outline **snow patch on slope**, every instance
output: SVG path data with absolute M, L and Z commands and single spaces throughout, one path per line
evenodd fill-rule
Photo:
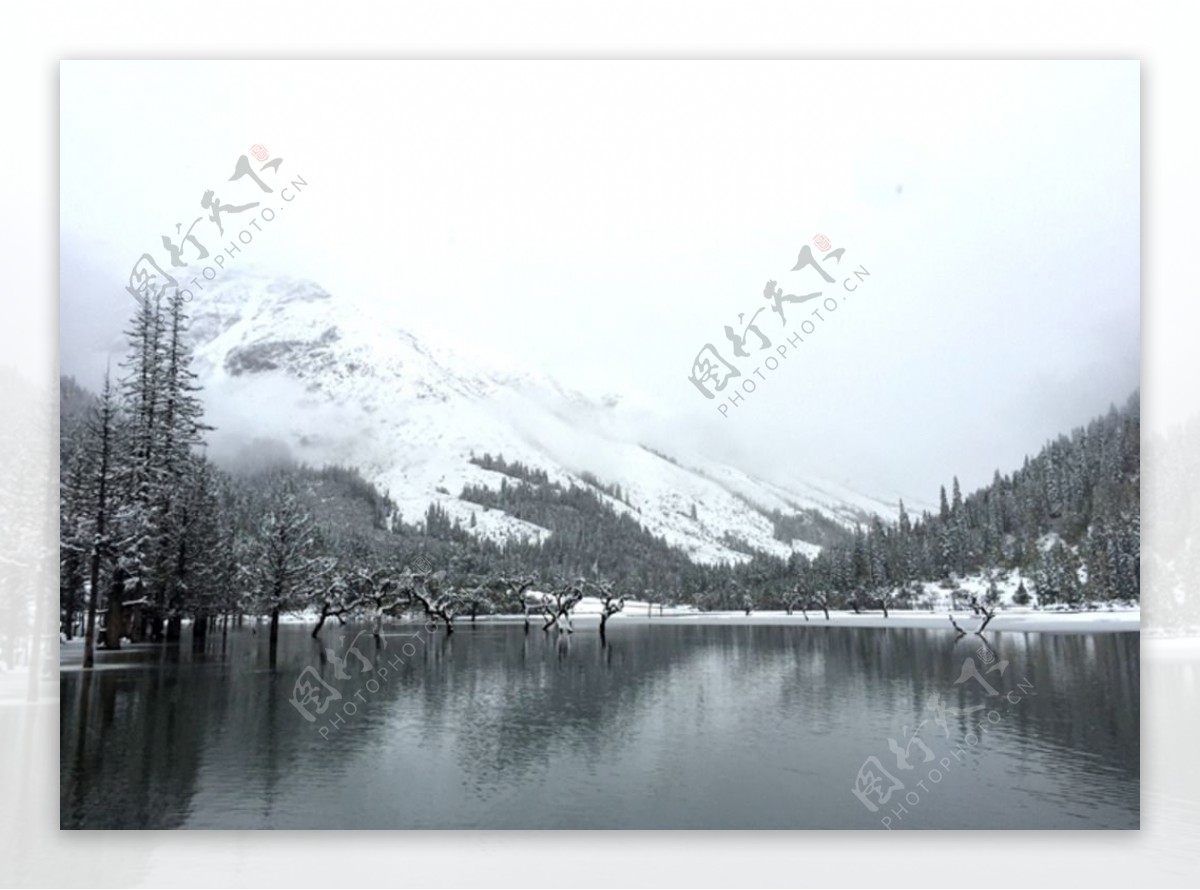
M 488 453 L 546 471 L 552 482 L 587 486 L 584 473 L 620 488 L 625 503 L 593 488 L 615 511 L 627 514 L 698 563 L 742 562 L 755 550 L 785 558 L 795 551 L 815 556 L 820 546 L 800 539 L 789 543 L 776 539 L 767 510 L 787 515 L 810 509 L 848 528 L 877 512 L 891 519 L 896 506 L 821 480 L 796 480 L 785 485 L 767 482 L 734 467 L 695 456 L 682 462 L 646 448 L 616 420 L 614 400 L 595 400 L 565 389 L 543 375 L 494 372 L 450 351 L 428 347 L 410 333 L 380 325 L 371 316 L 307 282 L 233 274 L 192 303 L 197 362 L 210 421 L 218 428 L 212 439 L 215 458 L 230 457 L 255 439 L 281 441 L 295 459 L 317 465 L 332 462 L 356 466 L 388 492 L 409 522 L 418 519 L 435 502 L 478 535 L 498 540 L 543 540 L 548 530 L 458 498 L 466 484 L 499 488 L 501 475 L 472 464 L 471 457 Z

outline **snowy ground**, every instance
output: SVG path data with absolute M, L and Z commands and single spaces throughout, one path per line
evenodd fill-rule
M 742 611 L 704 612 L 665 609 L 661 617 L 656 606 L 649 617 L 643 604 L 642 609 L 628 609 L 609 620 L 643 620 L 700 624 L 753 624 L 888 628 L 928 628 L 952 630 L 947 611 L 936 612 L 907 610 L 891 611 L 886 619 L 878 611 L 859 614 L 847 611 L 831 611 L 828 622 L 820 610 L 809 610 L 807 622 L 800 609 L 790 616 L 783 611 L 755 611 L 748 617 Z M 1140 609 L 1128 609 L 1108 611 L 1050 612 L 1021 609 L 1014 609 L 997 614 L 988 627 L 988 631 L 1083 633 L 1138 631 L 1140 627 Z M 955 611 L 954 619 L 962 629 L 971 634 L 979 625 L 981 620 L 969 611 Z M 577 613 L 577 618 L 586 619 L 588 613 Z
M 610 618 L 614 622 L 635 620 L 699 624 L 807 624 L 813 626 L 930 628 L 951 630 L 948 614 L 953 614 L 958 625 L 969 634 L 979 627 L 981 620 L 969 610 L 892 610 L 886 620 L 878 609 L 857 615 L 851 611 L 831 610 L 828 622 L 820 610 L 809 609 L 807 619 L 798 607 L 790 617 L 785 611 L 755 610 L 749 617 L 741 610 L 702 612 L 692 607 L 661 607 L 641 601 L 627 602 L 624 611 Z M 1140 630 L 1140 608 L 1118 608 L 1099 610 L 1047 611 L 1013 607 L 997 613 L 987 631 L 1085 633 L 1135 631 Z M 599 602 L 586 597 L 572 613 L 577 624 L 598 618 Z M 480 621 L 522 621 L 522 615 L 480 617 Z
M 641 601 L 626 601 L 625 610 L 609 618 L 614 623 L 635 621 L 709 625 L 804 625 L 814 627 L 952 629 L 948 616 L 953 613 L 955 623 L 969 634 L 980 626 L 981 619 L 968 610 L 893 609 L 886 620 L 878 609 L 856 614 L 851 611 L 831 610 L 828 621 L 820 610 L 809 609 L 807 618 L 798 607 L 790 617 L 785 611 L 755 610 L 749 617 L 741 610 L 702 612 L 691 606 L 662 606 Z M 1112 608 L 1072 611 L 1011 607 L 998 612 L 986 632 L 1034 632 L 1067 633 L 1135 632 L 1140 631 L 1140 608 Z M 587 596 L 572 613 L 574 625 L 581 627 L 598 622 L 600 610 L 599 600 Z M 82 659 L 82 639 L 60 643 L 60 665 L 69 668 L 78 668 Z M 522 614 L 478 616 L 478 623 L 524 623 Z M 314 624 L 316 615 L 300 613 L 281 616 L 282 624 Z M 265 627 L 266 619 L 247 618 L 244 627 Z M 135 646 L 126 643 L 122 651 L 126 653 L 142 648 L 155 648 L 155 644 L 146 643 Z M 456 628 L 470 625 L 470 617 L 461 616 L 455 621 Z M 531 623 L 538 624 L 543 617 L 537 612 L 530 614 Z M 413 614 L 412 621 L 420 620 Z
M 808 621 L 798 609 L 791 617 L 782 611 L 755 611 L 749 617 L 740 611 L 676 614 L 666 613 L 661 619 L 656 608 L 651 619 L 681 623 L 718 624 L 806 624 L 815 627 L 928 628 L 952 630 L 946 611 L 935 612 L 906 610 L 891 611 L 886 619 L 878 611 L 861 614 L 843 611 L 832 611 L 827 622 L 822 612 L 810 610 Z M 1049 612 L 1031 610 L 1012 610 L 997 614 L 986 631 L 1080 633 L 1138 631 L 1140 627 L 1140 609 L 1125 609 L 1111 611 Z M 980 625 L 980 619 L 968 611 L 956 611 L 953 618 L 963 630 L 971 633 Z M 646 619 L 645 613 L 634 610 L 611 619 Z

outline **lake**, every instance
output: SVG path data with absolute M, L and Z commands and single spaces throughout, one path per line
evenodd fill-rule
M 99 655 L 97 670 L 84 676 L 65 646 L 61 688 L 62 828 L 748 828 L 867 828 L 1007 828 L 1137 828 L 1139 824 L 1139 638 L 1137 633 L 994 633 L 983 650 L 980 638 L 927 629 L 884 629 L 622 618 L 612 621 L 603 647 L 593 622 L 578 621 L 573 636 L 524 630 L 520 622 L 482 621 L 418 638 L 422 625 L 393 626 L 381 647 L 366 633 L 349 652 L 359 628 L 326 627 L 319 645 L 302 625 L 283 625 L 273 669 L 264 627 L 212 632 L 200 651 L 186 629 L 181 646 L 142 646 Z

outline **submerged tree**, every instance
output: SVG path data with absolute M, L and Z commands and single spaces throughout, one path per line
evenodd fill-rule
M 316 640 L 329 618 L 336 619 L 341 626 L 346 624 L 346 616 L 355 612 L 360 606 L 360 602 L 342 574 L 338 573 L 335 577 L 331 579 L 317 599 L 318 618 L 311 632 L 311 637 Z
M 282 614 L 293 611 L 306 605 L 305 596 L 332 568 L 331 562 L 319 556 L 315 529 L 309 514 L 301 505 L 294 481 L 279 474 L 270 481 L 263 513 L 256 536 L 257 558 L 248 567 L 253 583 L 253 592 L 257 608 L 270 616 L 269 638 L 273 662 L 277 646 L 279 621 Z
M 625 604 L 625 597 L 615 591 L 613 583 L 607 580 L 602 580 L 592 583 L 592 593 L 599 601 L 601 607 L 599 630 L 602 646 L 606 645 L 606 626 L 609 618 L 623 611 Z
M 561 582 L 542 598 L 542 609 L 545 620 L 542 631 L 547 631 L 554 626 L 573 634 L 572 612 L 584 596 L 584 581 L 580 579 L 572 582 Z
M 382 636 L 384 617 L 395 617 L 412 606 L 415 601 L 413 591 L 420 580 L 409 574 L 398 576 L 395 570 L 384 566 L 354 568 L 346 574 L 346 583 L 353 598 L 347 605 L 349 609 L 360 608 L 366 610 L 372 621 L 372 633 L 377 639 Z
M 469 610 L 470 605 L 468 600 L 448 578 L 446 572 L 442 570 L 427 576 L 415 576 L 412 584 L 406 590 L 416 603 L 422 607 L 429 618 L 436 624 L 439 620 L 445 624 L 447 635 L 454 633 L 454 619 Z
M 995 615 L 995 607 L 990 605 L 985 602 L 980 602 L 976 596 L 972 595 L 969 602 L 973 613 L 982 618 L 983 620 L 980 626 L 976 631 L 977 634 L 981 635 Z

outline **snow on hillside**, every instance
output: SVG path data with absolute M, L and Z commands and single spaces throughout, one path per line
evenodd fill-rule
M 1035 586 L 1030 578 L 1023 576 L 1017 569 L 1006 572 L 999 572 L 994 576 L 999 598 L 998 604 L 1001 609 L 1017 608 L 1014 597 L 1021 583 L 1025 582 L 1026 592 L 1031 596 L 1031 601 L 1035 600 Z M 948 611 L 951 607 L 952 599 L 950 591 L 937 582 L 921 582 L 921 590 L 915 601 L 920 608 L 930 608 L 940 612 Z M 977 597 L 983 603 L 990 586 L 989 578 L 976 574 L 960 578 L 954 583 L 958 591 L 957 599 L 959 608 L 963 608 L 971 596 Z
M 356 466 L 388 491 L 408 522 L 419 518 L 435 502 L 472 529 L 475 534 L 496 539 L 541 539 L 548 531 L 500 512 L 458 499 L 465 484 L 499 487 L 503 476 L 470 463 L 471 455 L 491 454 L 547 471 L 551 481 L 585 486 L 584 473 L 621 489 L 625 504 L 594 489 L 615 511 L 631 514 L 651 532 L 686 551 L 695 562 L 744 561 L 752 549 L 785 557 L 795 550 L 813 556 L 820 548 L 810 541 L 778 541 L 765 510 L 790 515 L 807 508 L 849 528 L 877 512 L 891 519 L 896 505 L 819 480 L 798 480 L 786 486 L 770 483 L 734 467 L 693 456 L 682 462 L 648 449 L 612 421 L 613 403 L 565 390 L 546 376 L 496 372 L 444 349 L 434 349 L 403 330 L 390 329 L 310 282 L 232 274 L 191 303 L 197 362 L 209 419 L 218 429 L 211 438 L 213 458 L 227 461 L 270 443 L 283 443 L 293 458 L 317 465 L 331 461 Z

